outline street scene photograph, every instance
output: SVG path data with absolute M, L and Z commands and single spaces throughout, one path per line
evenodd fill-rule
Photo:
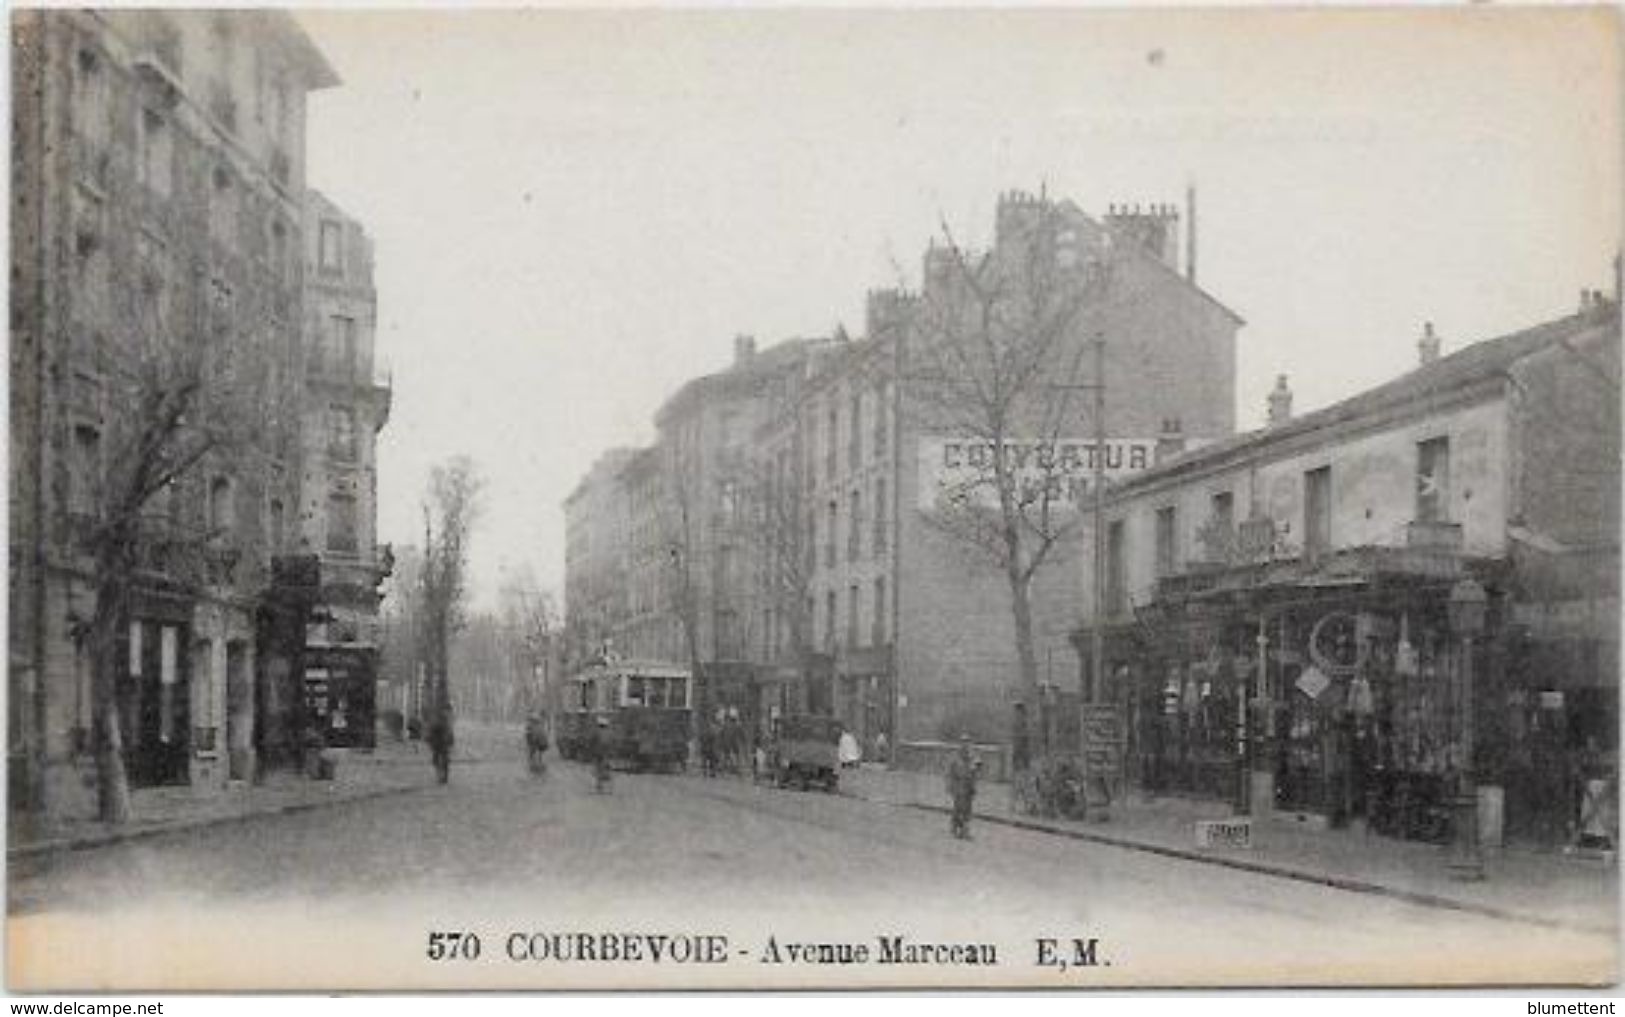
M 111 8 L 11 8 L 5 981 L 12 994 L 648 990 L 1597 989 L 1619 981 L 1621 326 L 1625 40 L 1612 7 L 1041 9 Z

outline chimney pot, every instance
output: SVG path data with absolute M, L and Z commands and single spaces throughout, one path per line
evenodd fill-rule
M 1419 363 L 1423 366 L 1433 363 L 1439 359 L 1441 348 L 1441 341 L 1436 333 L 1432 321 L 1424 322 L 1424 332 L 1418 341 Z
M 1177 418 L 1164 418 L 1161 422 L 1159 434 L 1157 436 L 1153 457 L 1155 463 L 1159 464 L 1165 460 L 1184 451 L 1185 447 L 1185 438 L 1181 432 L 1180 423 Z
M 1274 389 L 1269 394 L 1268 399 L 1267 422 L 1268 426 L 1276 426 L 1287 422 L 1291 417 L 1292 393 L 1288 385 L 1288 378 L 1286 374 L 1278 374 Z
M 735 365 L 742 365 L 749 362 L 756 352 L 756 345 L 754 337 L 746 334 L 736 335 L 734 342 L 735 360 Z

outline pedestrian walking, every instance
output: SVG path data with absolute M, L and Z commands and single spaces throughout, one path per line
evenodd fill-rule
M 612 777 L 610 767 L 610 743 L 607 718 L 601 717 L 597 719 L 592 744 L 592 752 L 595 794 L 610 794 Z
M 951 833 L 955 838 L 971 840 L 969 826 L 981 763 L 974 755 L 969 735 L 961 735 L 959 748 L 949 767 L 947 775 L 947 788 L 952 804 Z
M 439 711 L 429 724 L 427 738 L 430 747 L 433 766 L 439 783 L 446 784 L 449 780 L 449 768 L 451 751 L 454 741 L 453 726 L 449 711 Z
M 718 758 L 718 738 L 716 730 L 708 723 L 702 721 L 699 737 L 702 772 L 706 778 L 716 777 Z
M 531 773 L 538 776 L 544 775 L 546 770 L 545 753 L 549 746 L 545 719 L 540 713 L 533 713 L 527 718 L 525 732 L 528 768 Z

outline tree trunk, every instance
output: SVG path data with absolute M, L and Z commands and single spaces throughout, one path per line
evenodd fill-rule
M 116 688 L 118 668 L 118 635 L 125 618 L 125 578 L 103 571 L 98 586 L 97 604 L 92 624 L 92 737 L 98 788 L 98 819 L 107 824 L 123 824 L 129 820 L 131 811 L 130 793 L 122 749 Z
M 1038 670 L 1033 638 L 1030 591 L 1030 582 L 1013 569 L 1009 575 L 1016 647 L 1018 654 L 1018 683 L 1019 701 L 1025 705 L 1025 709 L 1016 713 L 1012 721 L 1013 727 L 1023 729 L 1012 731 L 1013 745 L 1023 743 L 1031 746 L 1030 731 L 1035 711 L 1042 711 L 1043 705 L 1038 698 Z M 1046 745 L 1040 747 L 1043 753 L 1049 751 Z

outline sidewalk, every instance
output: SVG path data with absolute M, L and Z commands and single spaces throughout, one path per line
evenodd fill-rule
M 1133 790 L 1125 801 L 1113 802 L 1106 820 L 1069 821 L 1016 814 L 1008 784 L 985 783 L 977 797 L 975 815 L 982 820 L 1155 854 L 1395 898 L 1424 905 L 1612 934 L 1618 929 L 1618 862 L 1512 848 L 1485 851 L 1486 880 L 1462 883 L 1449 877 L 1444 847 L 1394 839 L 1353 829 L 1321 830 L 1292 824 L 1287 816 L 1252 823 L 1252 848 L 1198 848 L 1195 837 L 1195 821 L 1233 817 L 1228 803 L 1169 797 L 1150 799 Z M 842 773 L 842 793 L 884 804 L 949 811 L 941 775 L 890 770 L 868 765 Z
M 60 817 L 49 823 L 25 820 L 14 823 L 8 834 L 7 858 L 13 860 L 64 851 L 88 849 L 142 838 L 264 816 L 283 814 L 425 789 L 435 783 L 427 747 L 417 742 L 396 742 L 381 738 L 375 751 L 333 750 L 338 763 L 333 781 L 314 781 L 298 773 L 279 771 L 267 774 L 260 783 L 233 782 L 223 790 L 206 790 L 183 786 L 132 790 L 131 819 L 115 828 L 83 816 Z M 500 729 L 470 726 L 458 729 L 452 765 L 519 759 L 519 733 Z

